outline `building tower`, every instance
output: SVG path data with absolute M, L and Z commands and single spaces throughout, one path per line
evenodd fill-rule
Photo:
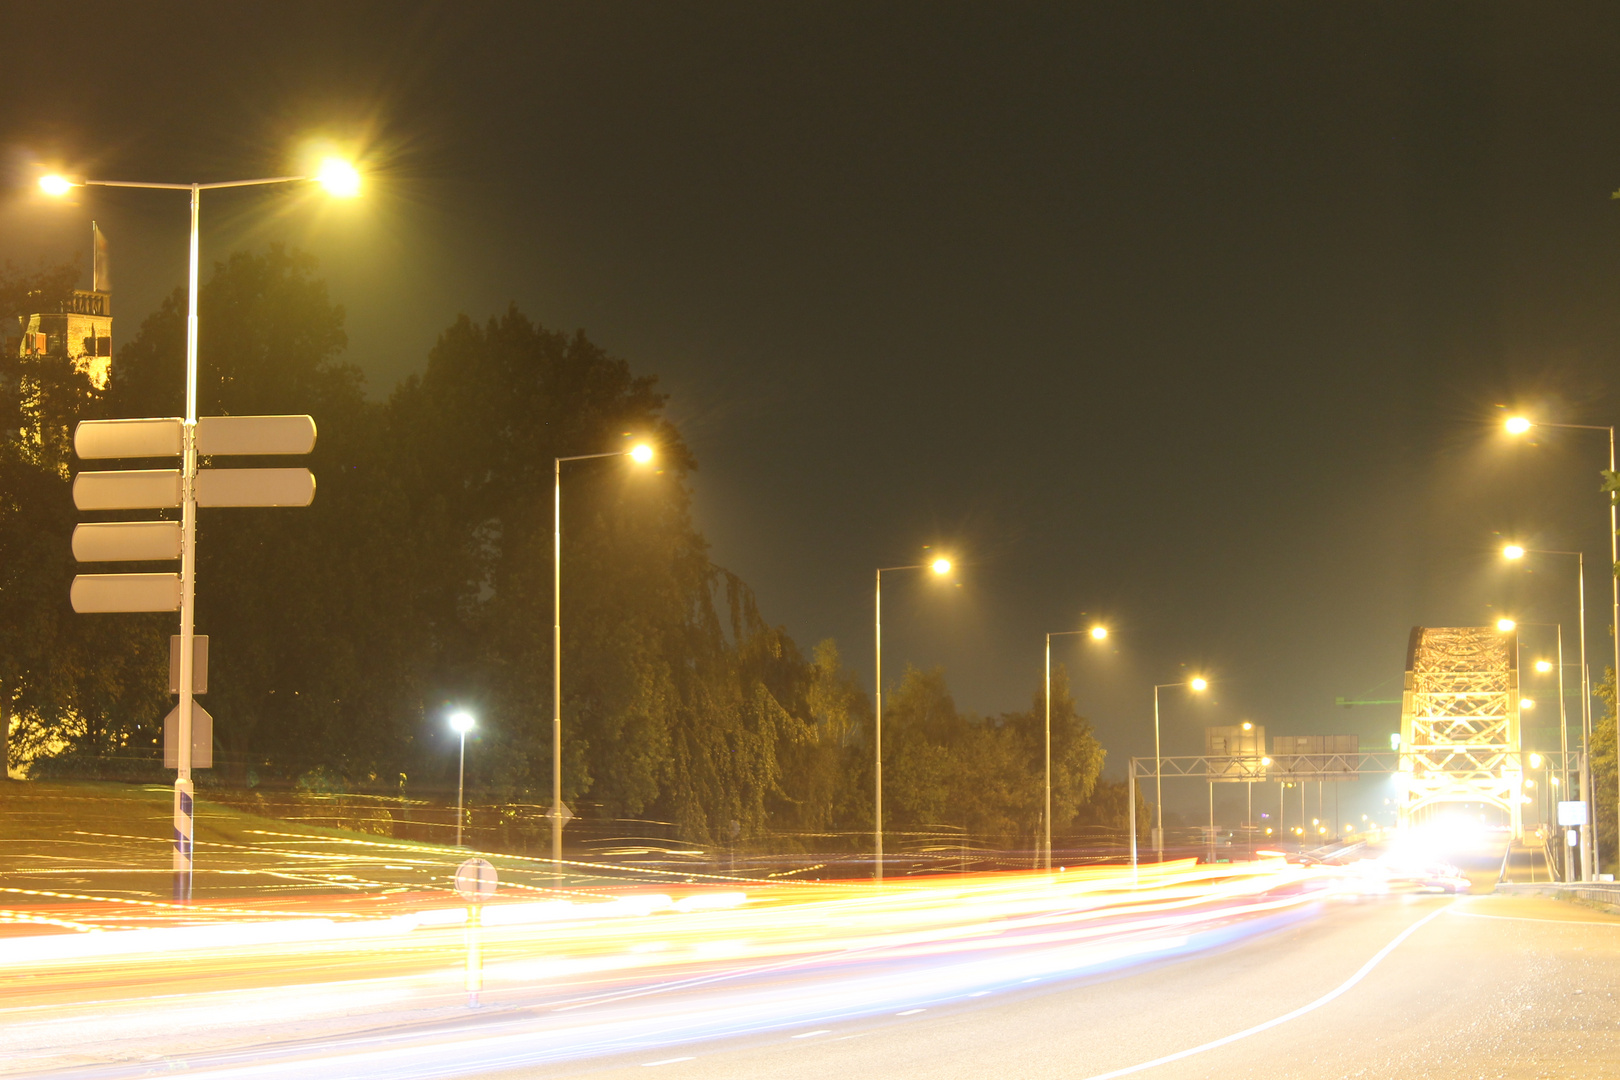
M 108 379 L 112 354 L 110 298 L 110 282 L 105 240 L 97 225 L 92 222 L 93 271 L 91 291 L 75 289 L 69 297 L 46 306 L 51 309 L 20 317 L 19 356 L 63 352 L 86 374 L 97 389 L 104 389 Z

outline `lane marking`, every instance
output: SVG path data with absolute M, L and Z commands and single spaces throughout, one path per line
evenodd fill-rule
M 651 1062 L 642 1063 L 642 1067 L 652 1067 L 694 1060 L 696 1058 L 689 1056 L 683 1056 Z
M 1464 911 L 1451 911 L 1452 914 L 1465 917 L 1511 921 L 1528 921 L 1560 925 L 1620 927 L 1620 921 L 1611 922 L 1591 920 L 1569 920 L 1516 916 L 1497 915 Z
M 921 1008 L 912 1009 L 900 1012 L 894 1015 L 901 1016 L 909 1016 L 924 1012 L 927 1009 Z
M 822 1029 L 793 1035 L 789 1038 L 796 1039 L 803 1039 L 830 1033 L 830 1029 Z
M 1137 1073 L 1224 1046 L 1263 1032 L 1309 1013 L 1331 1002 L 1355 986 L 1406 939 L 1429 922 L 1450 909 L 1449 905 L 1439 908 L 1410 925 L 1380 950 L 1346 981 L 1317 999 L 1288 1013 L 1227 1036 L 1148 1061 L 1088 1077 L 1084 1080 L 1108 1080 Z

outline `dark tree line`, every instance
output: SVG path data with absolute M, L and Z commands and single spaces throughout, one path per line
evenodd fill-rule
M 479 324 L 463 316 L 441 334 L 424 367 L 382 401 L 367 400 L 359 370 L 342 362 L 345 321 L 307 257 L 276 248 L 219 263 L 200 294 L 200 414 L 311 413 L 321 434 L 308 458 L 210 464 L 307 464 L 317 476 L 318 496 L 307 510 L 204 510 L 198 538 L 198 632 L 211 635 L 209 710 L 216 718 L 216 781 L 360 790 L 433 790 L 453 781 L 454 745 L 443 716 L 463 706 L 480 718 L 468 774 L 475 790 L 491 800 L 542 799 L 550 793 L 553 457 L 620 450 L 643 438 L 658 448 L 649 468 L 617 456 L 567 465 L 564 480 L 564 798 L 592 814 L 662 818 L 696 839 L 766 830 L 855 830 L 871 827 L 870 702 L 828 641 L 807 654 L 762 616 L 747 585 L 714 564 L 691 518 L 689 476 L 697 464 L 665 414 L 657 383 L 586 339 L 536 326 L 515 308 Z M 0 704 L 12 720 L 10 758 L 34 775 L 125 767 L 154 776 L 172 615 L 75 616 L 70 610 L 72 425 L 82 418 L 182 415 L 185 295 L 177 290 L 117 354 L 107 388 L 97 391 L 65 356 L 0 357 Z M 1040 829 L 1042 706 L 985 720 L 957 712 L 941 673 L 908 671 L 886 708 L 885 776 L 892 823 L 953 823 L 977 832 L 1032 836 Z M 1054 696 L 1054 826 L 1124 816 L 1123 800 L 1095 791 L 1103 753 L 1058 676 Z M 0 279 L 0 308 L 16 313 L 73 287 L 70 269 Z

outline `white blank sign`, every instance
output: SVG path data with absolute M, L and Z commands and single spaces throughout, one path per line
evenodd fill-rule
M 82 459 L 161 457 L 181 455 L 183 422 L 178 418 L 136 419 L 82 421 L 76 425 L 74 436 L 75 453 Z
M 72 490 L 75 506 L 80 510 L 107 510 L 173 508 L 181 505 L 181 475 L 178 469 L 162 470 L 141 470 L 81 472 L 75 477 Z
M 162 560 L 179 558 L 181 551 L 181 526 L 179 522 L 144 522 L 85 523 L 75 526 L 72 538 L 72 547 L 75 559 L 81 562 Z
M 101 613 L 175 611 L 180 608 L 181 584 L 179 574 L 149 573 L 145 574 L 100 574 L 75 576 L 71 586 L 70 597 L 73 609 L 80 613 Z
M 197 505 L 203 507 L 292 507 L 307 506 L 312 502 L 315 491 L 315 479 L 309 470 L 304 468 L 253 468 L 247 469 L 201 469 L 197 478 Z
M 250 416 L 204 417 L 198 419 L 196 437 L 198 454 L 207 455 L 307 454 L 312 450 L 316 439 L 316 427 L 313 418 L 307 415 L 282 415 L 278 416 Z

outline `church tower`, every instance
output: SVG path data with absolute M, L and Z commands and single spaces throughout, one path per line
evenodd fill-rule
M 22 334 L 18 349 L 21 356 L 58 351 L 65 352 L 99 389 L 104 389 L 108 379 L 112 354 L 110 298 L 110 277 L 104 236 L 93 221 L 92 226 L 92 290 L 74 290 L 70 296 L 50 306 L 55 310 L 40 311 L 20 318 Z

